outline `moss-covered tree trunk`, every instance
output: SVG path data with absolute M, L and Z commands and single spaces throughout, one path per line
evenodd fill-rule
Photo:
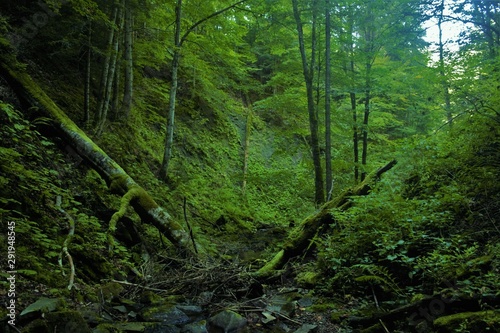
M 140 186 L 113 160 L 80 129 L 45 93 L 37 83 L 23 70 L 23 66 L 16 62 L 13 57 L 5 54 L 0 54 L 0 73 L 10 84 L 21 100 L 28 106 L 36 107 L 53 120 L 55 126 L 65 140 L 91 167 L 97 171 L 106 183 L 111 191 L 122 196 L 121 206 L 118 212 L 113 215 L 109 227 L 109 237 L 111 241 L 118 220 L 125 212 L 127 205 L 131 205 L 143 221 L 153 225 L 179 249 L 184 253 L 193 253 L 189 240 L 189 235 L 176 221 L 172 220 L 166 210 L 157 204 L 153 198 Z
M 310 243 L 321 227 L 330 225 L 335 222 L 334 218 L 331 213 L 331 209 L 346 210 L 351 206 L 351 202 L 350 197 L 357 196 L 367 195 L 370 191 L 374 183 L 378 181 L 383 173 L 391 169 L 397 162 L 393 160 L 370 175 L 360 184 L 354 188 L 346 190 L 340 195 L 334 199 L 326 203 L 320 208 L 319 212 L 305 219 L 296 229 L 291 232 L 281 250 L 263 267 L 256 273 L 256 277 L 263 278 L 272 276 L 287 263 L 288 260 L 301 254 L 308 249 Z

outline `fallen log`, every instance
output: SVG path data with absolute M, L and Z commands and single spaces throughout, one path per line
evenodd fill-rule
M 131 205 L 143 221 L 151 224 L 155 227 L 178 249 L 185 254 L 194 254 L 190 241 L 189 235 L 178 222 L 172 219 L 166 210 L 156 203 L 154 199 L 140 186 L 112 159 L 98 146 L 65 114 L 31 77 L 25 70 L 23 65 L 17 62 L 11 54 L 0 52 L 0 74 L 9 84 L 20 100 L 28 107 L 34 107 L 51 119 L 56 129 L 68 145 L 72 147 L 77 154 L 99 174 L 106 183 L 111 192 L 122 196 L 120 208 L 111 218 L 108 229 L 108 238 L 111 247 L 113 243 L 113 235 L 118 221 L 125 213 L 127 206 Z
M 398 161 L 392 160 L 384 166 L 380 168 L 368 176 L 362 183 L 355 187 L 347 190 L 334 199 L 324 204 L 317 213 L 307 218 L 295 229 L 289 234 L 288 238 L 280 251 L 269 262 L 256 272 L 256 277 L 261 278 L 267 278 L 272 276 L 288 262 L 292 258 L 301 254 L 308 248 L 311 241 L 321 227 L 330 225 L 334 222 L 334 218 L 331 213 L 331 209 L 346 210 L 352 205 L 351 197 L 367 195 L 370 191 L 375 183 L 380 179 L 381 175 L 392 168 Z

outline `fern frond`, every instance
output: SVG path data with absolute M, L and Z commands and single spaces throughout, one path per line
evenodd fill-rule
M 362 272 L 368 273 L 368 274 L 361 275 L 354 279 L 359 282 L 370 283 L 374 283 L 379 285 L 385 289 L 386 288 L 400 295 L 404 294 L 400 287 L 399 287 L 394 279 L 390 273 L 387 267 L 379 266 L 371 264 L 358 264 L 351 267 L 361 269 Z

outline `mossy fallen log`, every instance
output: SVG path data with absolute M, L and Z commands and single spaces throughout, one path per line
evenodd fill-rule
M 98 146 L 62 111 L 24 69 L 24 65 L 18 63 L 11 54 L 0 52 L 0 74 L 10 85 L 21 101 L 28 107 L 35 107 L 54 121 L 54 126 L 65 141 L 69 145 L 99 174 L 106 183 L 111 192 L 122 196 L 121 208 L 111 219 L 108 230 L 108 237 L 112 245 L 113 234 L 116 228 L 116 223 L 124 213 L 127 205 L 131 205 L 143 221 L 153 225 L 183 253 L 195 254 L 191 246 L 189 235 L 182 226 L 170 217 L 166 210 L 156 203 L 154 199 L 125 172 L 123 168 L 112 159 Z
M 334 199 L 324 204 L 317 213 L 307 218 L 296 228 L 290 233 L 281 250 L 264 266 L 255 273 L 256 277 L 261 278 L 271 277 L 280 269 L 292 258 L 302 254 L 309 246 L 312 240 L 322 226 L 328 226 L 334 222 L 334 218 L 331 213 L 331 209 L 346 210 L 351 206 L 351 202 L 350 197 L 357 196 L 367 195 L 370 191 L 373 185 L 380 179 L 381 175 L 392 168 L 398 161 L 393 160 L 368 176 L 362 183 L 355 187 L 347 190 Z

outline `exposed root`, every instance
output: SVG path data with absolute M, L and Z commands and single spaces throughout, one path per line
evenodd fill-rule
M 58 262 L 62 272 L 63 276 L 66 276 L 63 267 L 62 260 L 63 254 L 67 259 L 70 266 L 70 274 L 69 279 L 68 290 L 72 289 L 74 283 L 75 273 L 75 269 L 72 257 L 68 251 L 68 247 L 74 234 L 75 230 L 75 222 L 71 215 L 66 212 L 61 206 L 61 196 L 57 196 L 56 201 L 56 207 L 60 212 L 64 214 L 68 221 L 69 225 L 69 229 L 68 234 L 63 244 L 62 250 L 59 254 Z

